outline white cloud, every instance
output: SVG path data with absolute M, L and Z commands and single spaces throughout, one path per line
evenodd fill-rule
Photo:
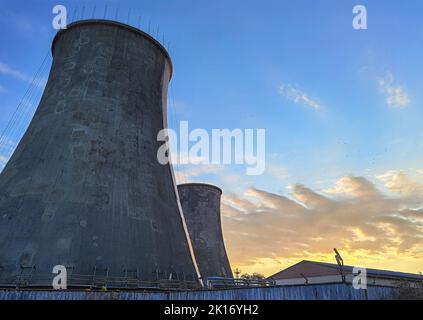
M 288 172 L 286 168 L 279 165 L 274 164 L 270 164 L 266 166 L 266 173 L 279 180 L 279 181 L 283 181 L 287 178 L 288 174 Z
M 209 175 L 211 174 L 215 175 L 220 174 L 224 170 L 225 166 L 219 165 L 211 165 L 213 164 L 207 165 L 199 164 L 195 165 L 194 163 L 189 165 L 175 165 L 175 173 L 176 179 L 178 183 L 186 182 L 191 179 L 199 177 L 205 175 Z
M 27 82 L 31 82 L 32 80 L 30 77 L 23 73 L 19 71 L 14 69 L 8 65 L 3 63 L 0 63 L 0 73 L 6 75 L 10 76 L 16 79 Z
M 378 193 L 377 189 L 375 188 L 373 184 L 363 177 L 346 176 L 338 180 L 333 188 L 326 189 L 324 192 L 330 195 L 342 195 L 358 197 L 364 197 L 377 195 Z
M 390 170 L 383 174 L 376 177 L 383 182 L 386 188 L 393 192 L 404 195 L 411 195 L 417 193 L 423 195 L 423 184 L 417 181 L 413 180 L 402 171 L 394 170 Z
M 4 155 L 0 155 L 0 173 L 3 170 L 9 159 L 10 158 Z
M 278 91 L 280 95 L 296 104 L 299 104 L 307 106 L 312 108 L 316 110 L 320 110 L 321 106 L 317 100 L 310 97 L 308 94 L 297 87 L 289 84 L 285 85 L 286 84 L 281 84 L 279 87 Z
M 289 195 L 284 195 L 272 193 L 252 187 L 244 194 L 227 194 L 222 207 L 225 242 L 232 264 L 246 268 L 261 268 L 260 263 L 264 261 L 275 271 L 281 267 L 276 263 L 306 259 L 330 259 L 332 248 L 336 247 L 346 253 L 350 263 L 352 256 L 366 264 L 369 259 L 387 259 L 388 256 L 396 262 L 398 258 L 423 261 L 423 209 L 423 197 L 416 196 L 412 199 L 403 195 L 392 197 L 382 193 L 372 182 L 363 177 L 346 176 L 339 180 L 331 190 L 337 195 L 329 197 L 306 186 L 298 184 L 293 185 Z M 338 197 L 339 194 L 350 194 L 354 197 L 343 198 Z M 270 258 L 273 262 L 265 260 Z
M 402 108 L 408 106 L 411 102 L 409 97 L 402 87 L 396 84 L 394 77 L 392 73 L 388 73 L 384 79 L 379 79 L 378 82 L 380 90 L 386 95 L 386 102 L 389 107 L 393 107 Z
M 5 156 L 1 155 L 0 156 L 0 166 L 4 166 L 7 162 L 8 160 Z
M 12 77 L 18 80 L 26 82 L 32 84 L 33 82 L 33 78 L 24 73 L 20 71 L 15 69 L 8 65 L 0 62 L 0 74 L 1 74 Z M 44 88 L 47 81 L 45 78 L 39 79 L 41 78 L 37 78 L 34 84 L 38 87 L 43 89 Z
M 6 137 L 3 137 L 1 140 L 0 159 L 0 171 L 2 170 L 8 161 L 11 156 L 12 151 L 13 151 L 17 144 L 16 141 L 13 140 Z

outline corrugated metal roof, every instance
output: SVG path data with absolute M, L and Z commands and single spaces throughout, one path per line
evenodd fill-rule
M 303 276 L 310 277 L 338 275 L 340 275 L 340 267 L 336 264 L 304 260 L 300 262 L 269 277 L 275 280 L 302 278 Z M 423 281 L 423 275 L 391 271 L 366 268 L 367 274 L 374 277 L 383 278 L 397 278 L 412 280 L 418 280 Z M 342 266 L 345 274 L 352 274 L 354 266 L 346 266 Z

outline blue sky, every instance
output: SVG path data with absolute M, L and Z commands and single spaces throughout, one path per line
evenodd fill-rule
M 416 146 L 422 133 L 419 123 L 422 115 L 420 82 L 423 67 L 421 63 L 423 29 L 419 20 L 423 11 L 423 4 L 418 1 L 408 1 L 406 6 L 394 1 L 365 1 L 368 11 L 368 31 L 356 31 L 351 26 L 353 1 L 304 1 L 297 1 L 161 1 L 108 1 L 108 18 L 114 18 L 118 4 L 120 21 L 126 21 L 131 8 L 131 23 L 136 25 L 141 14 L 141 27 L 147 29 L 148 21 L 165 34 L 165 42 L 171 41 L 170 49 L 175 69 L 172 81 L 171 102 L 175 101 L 175 108 L 170 113 L 170 125 L 175 126 L 179 120 L 189 120 L 190 127 L 213 128 L 265 128 L 267 132 L 267 162 L 290 168 L 290 174 L 300 182 L 315 183 L 323 175 L 329 179 L 347 173 L 363 174 L 365 170 L 382 170 L 415 167 L 422 161 L 422 151 Z M 33 76 L 49 48 L 55 32 L 51 26 L 51 8 L 57 1 L 2 1 L 0 26 L 3 43 L 0 50 L 0 62 L 28 76 Z M 5 74 L 0 75 L 2 109 L 0 127 L 5 126 L 28 84 Z M 377 81 L 386 78 L 390 72 L 394 78 L 394 86 L 402 86 L 411 102 L 404 108 L 388 108 Z M 281 84 L 295 86 L 321 105 L 319 112 L 303 104 L 296 104 L 277 93 Z M 95 16 L 103 16 L 106 1 L 64 1 L 72 18 L 76 5 L 79 18 L 85 5 L 84 18 L 90 18 L 95 4 Z M 402 138 L 407 143 L 394 143 Z
M 263 176 L 253 177 L 245 176 L 243 167 L 204 168 L 193 175 L 190 168 L 179 168 L 181 181 L 206 181 L 222 186 L 225 192 L 243 197 L 248 189 L 255 188 L 280 195 L 289 195 L 293 184 L 303 184 L 319 193 L 332 188 L 345 176 L 363 177 L 389 194 L 394 192 L 398 178 L 386 177 L 401 173 L 411 183 L 420 183 L 422 176 L 423 144 L 422 109 L 423 51 L 423 2 L 419 0 L 397 1 L 365 0 L 227 1 L 108 1 L 108 18 L 114 18 L 118 5 L 120 21 L 126 22 L 131 9 L 130 23 L 136 26 L 141 14 L 141 29 L 146 30 L 150 20 L 153 28 L 160 27 L 160 40 L 164 31 L 165 43 L 169 42 L 174 71 L 169 98 L 169 125 L 174 128 L 182 120 L 188 120 L 191 128 L 266 128 L 266 156 L 268 171 Z M 4 128 L 28 86 L 28 79 L 33 76 L 48 51 L 55 32 L 51 26 L 53 4 L 65 4 L 71 17 L 76 6 L 79 18 L 84 4 L 84 18 L 90 18 L 95 4 L 95 17 L 103 16 L 106 1 L 1 1 L 0 10 L 0 129 Z M 368 30 L 357 31 L 352 28 L 352 7 L 358 3 L 368 8 Z M 421 208 L 421 203 L 414 201 L 413 208 Z

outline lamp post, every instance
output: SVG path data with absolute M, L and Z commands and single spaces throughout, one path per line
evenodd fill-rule
M 344 264 L 343 258 L 342 258 L 340 254 L 336 248 L 333 249 L 335 253 L 335 258 L 340 269 L 341 276 L 343 284 L 344 282 L 345 284 L 345 277 L 343 268 Z

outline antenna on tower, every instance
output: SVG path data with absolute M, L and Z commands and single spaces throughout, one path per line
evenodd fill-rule
M 92 15 L 92 19 L 94 19 L 96 8 L 96 6 L 95 3 L 93 8 Z
M 129 8 L 128 12 L 127 23 L 129 26 L 130 22 L 131 12 L 131 8 Z
M 82 6 L 81 15 L 81 20 L 83 20 L 84 19 L 85 5 Z
M 137 25 L 138 29 L 141 29 L 141 16 L 138 16 L 138 24 Z
M 108 3 L 106 2 L 105 6 L 103 19 L 106 19 L 108 7 Z
M 72 22 L 74 22 L 76 17 L 77 11 L 77 7 L 75 7 L 73 13 L 72 18 Z

